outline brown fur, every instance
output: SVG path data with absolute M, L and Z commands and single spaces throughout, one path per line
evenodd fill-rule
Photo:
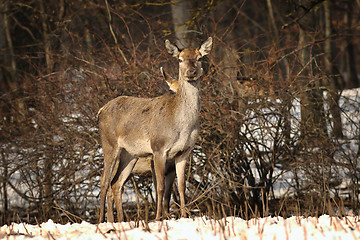
M 123 221 L 123 212 L 121 194 L 123 185 L 129 176 L 134 170 L 140 172 L 152 170 L 157 201 L 156 219 L 160 219 L 163 209 L 167 210 L 170 198 L 170 191 L 176 173 L 180 198 L 181 216 L 186 217 L 185 204 L 185 174 L 186 160 L 192 149 L 198 136 L 198 125 L 200 108 L 199 83 L 202 72 L 201 63 L 197 60 L 210 52 L 212 45 L 212 38 L 210 38 L 198 49 L 185 49 L 181 52 L 167 40 L 165 44 L 168 52 L 179 59 L 179 79 L 175 94 L 167 94 L 154 98 L 141 98 L 121 96 L 112 100 L 99 110 L 98 114 L 99 120 L 99 127 L 104 156 L 104 170 L 101 177 L 100 208 L 99 222 L 103 221 L 105 217 L 105 208 L 106 194 L 108 198 L 108 220 L 113 222 L 112 201 L 113 196 L 118 213 L 118 220 Z M 162 202 L 165 194 L 164 208 Z M 107 192 L 110 186 L 112 191 Z

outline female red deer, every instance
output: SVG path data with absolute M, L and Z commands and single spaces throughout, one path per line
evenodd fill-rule
M 121 195 L 123 186 L 137 163 L 138 159 L 146 159 L 146 157 L 152 156 L 153 171 L 156 193 L 157 204 L 156 219 L 159 220 L 162 214 L 165 188 L 165 181 L 174 179 L 173 168 L 176 173 L 180 198 L 181 216 L 186 217 L 185 204 L 185 173 L 186 161 L 198 137 L 200 105 L 200 78 L 203 72 L 200 59 L 211 51 L 213 38 L 209 37 L 199 48 L 186 48 L 180 51 L 177 47 L 166 40 L 165 45 L 169 53 L 179 60 L 179 72 L 178 85 L 175 94 L 167 94 L 154 98 L 141 98 L 125 96 L 118 97 L 110 101 L 98 111 L 99 127 L 104 157 L 104 170 L 101 177 L 100 208 L 99 222 L 103 221 L 105 217 L 105 204 L 107 192 L 111 184 L 119 221 L 123 221 L 122 199 Z

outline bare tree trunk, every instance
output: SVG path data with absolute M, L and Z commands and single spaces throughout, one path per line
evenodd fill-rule
M 299 34 L 298 53 L 300 64 L 300 69 L 298 75 L 299 76 L 298 81 L 300 91 L 301 113 L 301 124 L 300 128 L 301 134 L 304 140 L 304 144 L 310 143 L 312 147 L 318 145 L 322 141 L 324 137 L 327 138 L 327 130 L 322 92 L 320 88 L 320 80 L 315 75 L 313 71 L 313 63 L 315 58 L 312 55 L 312 50 L 314 46 L 314 40 L 315 32 L 318 31 L 316 22 L 317 16 L 311 8 L 311 2 L 307 0 L 302 0 L 298 2 L 304 6 L 304 8 L 300 8 L 299 15 L 303 17 L 298 20 L 299 28 Z M 308 12 L 304 11 L 307 8 L 311 10 Z
M 280 44 L 279 41 L 279 32 L 276 24 L 275 19 L 273 12 L 273 7 L 272 2 L 271 0 L 267 0 L 267 3 L 271 25 L 273 29 L 273 41 L 278 44 Z M 289 69 L 289 64 L 287 59 L 285 56 L 279 63 L 280 72 L 284 80 L 288 79 L 290 70 Z
M 9 72 L 10 78 L 9 76 L 10 81 L 8 82 L 10 89 L 14 89 L 18 86 L 17 85 L 15 81 L 16 65 L 15 57 L 12 40 L 9 21 L 7 13 L 8 9 L 8 4 L 4 2 L 4 7 L 5 7 L 2 19 L 3 23 L 2 24 L 4 28 L 6 42 L 5 46 L 7 47 L 8 55 L 4 60 L 4 61 L 8 63 L 6 64 L 7 70 Z
M 328 95 L 327 99 L 332 117 L 333 126 L 332 133 L 333 136 L 339 138 L 343 137 L 342 129 L 341 114 L 340 110 L 339 103 L 340 96 L 338 92 L 339 90 L 337 86 L 337 78 L 340 77 L 335 66 L 335 63 L 332 63 L 332 59 L 334 59 L 334 52 L 335 50 L 332 43 L 331 39 L 332 31 L 331 22 L 330 1 L 324 2 L 325 31 L 325 36 L 326 42 L 325 40 L 324 50 L 325 54 L 324 56 L 325 68 L 328 76 L 325 82 L 326 87 L 328 91 Z
M 17 81 L 16 74 L 17 69 L 12 37 L 11 34 L 11 24 L 9 21 L 8 13 L 9 9 L 9 2 L 6 1 L 2 3 L 4 8 L 0 16 L 0 24 L 1 34 L 4 38 L 1 37 L 1 41 L 0 45 L 1 49 L 4 49 L 4 54 L 2 54 L 1 61 L 3 63 L 1 67 L 0 87 L 3 91 L 7 92 L 11 92 L 20 95 L 20 86 Z M 17 123 L 21 123 L 25 121 L 27 111 L 26 110 L 25 105 L 23 101 L 20 97 L 16 97 L 15 101 L 11 101 L 7 103 L 7 108 L 4 112 L 9 112 L 13 121 Z
M 53 163 L 52 154 L 48 154 L 44 161 L 44 194 L 45 200 L 44 213 L 46 218 L 50 217 L 54 206 L 53 201 L 53 194 L 52 171 L 52 167 Z M 45 58 L 47 74 L 51 74 L 53 67 L 51 56 L 51 44 L 48 32 L 47 17 L 45 11 L 44 0 L 39 0 L 39 8 L 41 19 L 42 33 L 44 46 Z
M 299 89 L 301 89 L 300 95 L 301 107 L 301 133 L 306 142 L 310 140 L 314 140 L 321 136 L 326 136 L 327 132 L 326 127 L 326 122 L 324 118 L 324 113 L 323 102 L 321 94 L 322 94 L 319 88 L 319 80 L 315 78 L 312 72 L 312 62 L 311 47 L 304 47 L 313 41 L 308 35 L 306 31 L 300 28 L 299 39 L 299 58 L 301 66 L 299 77 Z
M 183 48 L 190 47 L 191 39 L 189 31 L 191 29 L 190 24 L 192 19 L 193 1 L 189 0 L 179 0 L 172 4 L 171 7 L 172 12 L 172 16 L 174 27 L 175 34 L 177 39 L 176 44 L 179 48 Z
M 221 60 L 219 66 L 221 70 L 219 73 L 219 76 L 222 80 L 222 90 L 223 95 L 228 97 L 230 103 L 234 101 L 235 93 L 237 93 L 241 99 L 242 89 L 235 81 L 237 81 L 237 73 L 238 67 L 237 65 L 239 58 L 238 54 L 236 50 L 236 46 L 233 42 L 236 36 L 233 30 L 234 26 L 234 18 L 236 17 L 236 13 L 232 10 L 234 2 L 228 0 L 220 2 L 216 6 L 214 17 L 218 23 L 217 30 L 220 31 L 216 34 L 222 38 L 227 45 L 219 46 L 215 49 L 215 53 Z M 243 103 L 238 97 L 239 101 L 239 106 L 241 110 Z
M 352 0 L 348 0 L 347 3 L 347 10 L 345 14 L 345 20 L 347 24 L 346 35 L 347 55 L 346 53 L 347 61 L 346 71 L 347 73 L 347 84 L 348 88 L 355 88 L 359 87 L 359 82 L 357 74 L 356 66 L 355 47 L 354 49 L 353 38 L 353 30 L 352 21 L 353 9 L 353 5 L 354 1 Z
M 2 184 L 3 198 L 3 215 L 1 220 L 0 218 L 0 222 L 3 226 L 3 224 L 8 224 L 8 199 L 7 190 L 8 172 L 8 165 L 7 158 L 4 153 L 3 151 L 1 156 L 3 161 L 2 163 L 3 169 L 3 180 Z
M 284 106 L 281 110 L 282 115 L 284 119 L 284 130 L 285 142 L 285 146 L 289 146 L 290 140 L 291 124 L 290 119 L 291 119 L 290 115 L 290 110 L 291 106 L 292 98 L 291 96 L 284 96 L 283 103 L 284 101 Z M 280 46 L 278 29 L 276 24 L 274 15 L 273 10 L 272 0 L 267 0 L 267 5 L 269 13 L 270 20 L 273 31 L 273 42 L 275 42 L 275 44 L 279 45 L 278 48 L 282 50 L 282 46 Z M 279 76 L 281 76 L 283 81 L 286 82 L 288 81 L 290 72 L 288 59 L 285 56 L 279 63 Z
M 40 0 L 39 3 L 39 8 L 41 19 L 42 32 L 43 40 L 45 55 L 45 60 L 48 73 L 51 73 L 52 71 L 52 65 L 51 56 L 50 52 L 51 44 L 49 37 L 48 31 L 47 18 L 44 7 L 44 3 L 43 0 Z

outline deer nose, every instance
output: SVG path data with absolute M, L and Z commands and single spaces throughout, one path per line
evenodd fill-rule
M 196 72 L 196 68 L 191 68 L 193 69 L 188 69 L 187 71 L 187 75 L 188 77 L 192 77 L 196 75 L 197 71 Z

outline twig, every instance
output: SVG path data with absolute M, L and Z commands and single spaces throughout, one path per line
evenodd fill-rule
M 123 233 L 125 237 L 125 240 L 128 240 L 125 230 L 122 224 L 120 222 L 121 230 Z
M 100 234 L 102 234 L 105 239 L 107 239 L 107 235 L 106 237 L 105 233 L 103 233 L 99 227 L 99 224 L 96 224 L 96 229 L 95 234 L 98 230 Z
M 19 220 L 23 226 L 26 232 L 30 237 L 31 235 L 27 229 L 25 225 L 21 220 L 18 214 L 17 215 L 17 216 Z
M 304 17 L 314 8 L 319 4 L 323 2 L 325 0 L 319 0 L 317 1 L 312 1 L 310 6 L 307 9 L 306 7 L 302 5 L 300 6 L 304 11 L 304 13 L 289 23 L 284 24 L 281 28 L 284 29 L 294 24 L 294 23 L 298 23 L 300 19 L 301 20 Z
M 61 210 L 68 218 L 72 223 L 77 223 L 71 219 L 70 216 L 71 216 L 78 219 L 82 221 L 86 221 L 85 220 L 78 216 L 75 216 L 77 215 L 70 213 L 72 212 L 67 211 L 59 206 L 57 202 L 55 201 L 54 200 L 55 207 L 54 205 L 54 209 Z
M 114 40 L 115 44 L 117 48 L 124 60 L 127 65 L 129 65 L 129 63 L 125 55 L 121 49 L 120 48 L 118 43 L 117 38 L 113 30 L 111 23 L 111 15 L 109 7 L 108 2 L 109 1 L 105 0 L 106 7 L 108 15 L 109 27 L 111 34 Z

